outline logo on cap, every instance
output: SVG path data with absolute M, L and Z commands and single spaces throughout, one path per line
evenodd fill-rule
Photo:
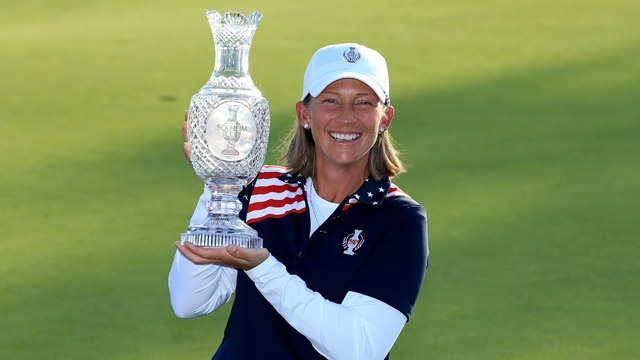
M 359 60 L 361 56 L 359 52 L 357 51 L 355 47 L 350 47 L 350 50 L 343 53 L 343 57 L 350 63 L 354 63 Z

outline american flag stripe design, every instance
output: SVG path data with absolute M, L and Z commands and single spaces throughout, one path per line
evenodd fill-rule
M 265 166 L 255 184 L 248 209 L 247 214 L 246 222 L 249 223 L 260 221 L 267 218 L 278 218 L 283 217 L 290 213 L 300 213 L 305 211 L 305 203 L 301 188 L 296 185 L 289 185 L 276 178 L 288 171 L 285 168 L 273 166 Z
M 251 210 L 251 206 L 250 204 L 249 211 L 247 215 L 247 224 L 260 221 L 269 218 L 278 218 L 283 217 L 290 213 L 300 213 L 304 212 L 305 206 L 304 201 L 299 201 L 291 204 L 287 204 L 276 206 L 268 206 L 262 209 L 256 210 Z
M 247 211 L 246 223 L 258 222 L 267 218 L 280 218 L 285 216 L 290 213 L 301 213 L 305 211 L 305 203 L 301 188 L 295 184 L 288 184 L 278 179 L 279 176 L 287 172 L 287 168 L 276 166 L 264 166 L 255 184 Z M 398 196 L 409 196 L 392 183 L 386 197 L 387 198 Z M 360 202 L 354 198 L 343 207 L 343 211 Z
M 267 218 L 278 218 L 283 217 L 290 213 L 299 213 L 304 212 L 304 201 L 298 201 L 291 204 L 287 204 L 275 206 L 268 206 L 264 208 L 257 210 L 251 210 L 251 206 L 249 206 L 250 212 L 247 213 L 247 224 L 258 221 L 261 221 Z
M 294 199 L 301 195 L 296 192 L 290 191 L 284 191 L 280 192 L 274 191 L 258 194 L 254 192 L 252 196 L 252 203 L 262 203 L 267 202 L 270 200 L 279 200 Z
M 386 198 L 397 196 L 408 196 L 408 194 L 407 194 L 397 187 L 395 184 L 391 183 L 390 188 L 386 196 Z

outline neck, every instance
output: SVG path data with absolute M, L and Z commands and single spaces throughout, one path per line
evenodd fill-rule
M 343 171 L 324 171 L 318 168 L 315 176 L 312 177 L 314 187 L 317 194 L 323 199 L 333 203 L 339 203 L 360 188 L 360 187 L 369 175 L 368 167 L 363 170 L 347 169 Z

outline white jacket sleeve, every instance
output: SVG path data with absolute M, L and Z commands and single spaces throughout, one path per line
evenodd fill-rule
M 325 299 L 320 294 L 309 290 L 302 279 L 288 273 L 284 265 L 271 256 L 256 268 L 245 271 L 266 299 L 287 322 L 308 339 L 319 353 L 330 359 L 382 359 L 387 355 L 407 320 L 401 312 L 380 300 L 350 291 L 340 305 Z
M 191 318 L 205 315 L 215 310 L 228 301 L 235 290 L 237 274 L 237 269 L 212 264 L 208 265 L 197 265 L 176 250 L 168 281 L 172 308 L 177 316 L 183 318 Z M 189 224 L 201 224 L 207 216 L 206 203 L 211 197 L 210 191 L 206 188 L 201 196 Z
M 181 318 L 193 318 L 208 314 L 222 306 L 231 298 L 236 286 L 237 269 L 216 265 L 196 265 L 177 250 L 169 276 L 169 288 L 171 304 L 175 314 Z

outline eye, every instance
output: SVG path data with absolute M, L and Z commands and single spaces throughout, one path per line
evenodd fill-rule
M 329 99 L 325 99 L 324 102 L 327 103 L 332 104 L 336 104 L 337 102 L 337 100 L 332 98 L 327 98 Z

